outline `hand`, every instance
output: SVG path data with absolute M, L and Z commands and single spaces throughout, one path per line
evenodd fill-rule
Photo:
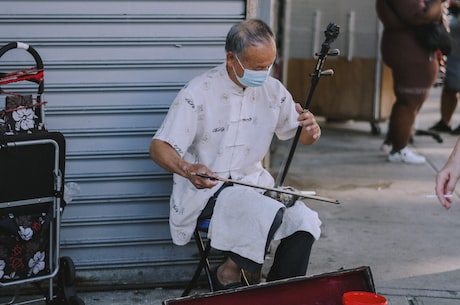
M 448 169 L 443 169 L 437 174 L 436 179 L 436 184 L 435 191 L 438 199 L 441 205 L 448 209 L 451 207 L 452 201 L 451 197 L 447 197 L 444 195 L 448 195 L 452 194 L 454 189 L 455 185 L 451 186 L 452 183 L 451 174 Z
M 436 181 L 435 192 L 440 203 L 447 209 L 451 208 L 452 202 L 452 194 L 454 193 L 456 185 L 460 177 L 459 171 L 458 164 L 451 159 L 438 173 L 436 176 Z
M 315 141 L 319 139 L 321 135 L 321 129 L 317 122 L 316 121 L 315 116 L 308 110 L 303 110 L 300 104 L 296 104 L 296 110 L 299 114 L 298 120 L 299 122 L 299 126 L 303 127 L 303 131 L 304 129 L 310 137 Z
M 197 174 L 204 174 L 208 176 L 214 177 L 215 175 L 212 171 L 205 166 L 201 164 L 190 164 L 183 169 L 186 173 L 186 178 L 188 178 L 193 185 L 198 189 L 211 188 L 218 184 L 218 180 L 211 180 L 211 179 L 198 176 Z
M 436 182 L 435 191 L 438 199 L 441 204 L 447 209 L 451 208 L 452 201 L 451 197 L 444 196 L 446 195 L 450 195 L 454 192 L 456 185 L 460 178 L 460 139 L 459 137 L 447 161 L 443 167 L 436 176 Z

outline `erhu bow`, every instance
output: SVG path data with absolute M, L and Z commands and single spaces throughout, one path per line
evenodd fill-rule
M 271 197 L 279 200 L 287 205 L 293 204 L 298 198 L 304 198 L 316 200 L 326 202 L 338 204 L 340 203 L 336 200 L 325 197 L 316 196 L 316 192 L 304 191 L 298 191 L 293 189 L 289 187 L 281 188 L 273 188 L 235 180 L 224 178 L 211 176 L 206 174 L 196 173 L 195 175 L 199 177 L 205 178 L 216 181 L 221 181 L 227 183 L 236 184 L 250 187 L 260 189 L 266 190 L 265 194 Z M 278 196 L 279 193 L 287 195 L 285 196 Z
M 330 69 L 322 71 L 323 66 L 328 55 L 329 56 L 336 56 L 340 53 L 338 49 L 330 50 L 330 45 L 338 36 L 340 27 L 333 23 L 329 23 L 324 33 L 325 35 L 325 40 L 322 45 L 320 53 L 315 54 L 318 58 L 315 68 L 315 70 L 311 75 L 311 84 L 307 98 L 307 99 L 304 105 L 302 105 L 304 111 L 309 109 L 315 89 L 318 83 L 321 76 L 332 76 L 334 70 Z M 290 149 L 289 153 L 285 162 L 283 170 L 279 173 L 275 182 L 276 187 L 282 186 L 286 177 L 288 171 L 301 133 L 302 127 L 299 126 L 297 130 Z

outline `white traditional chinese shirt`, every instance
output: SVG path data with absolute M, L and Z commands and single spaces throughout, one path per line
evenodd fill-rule
M 189 162 L 204 164 L 219 176 L 272 187 L 274 183 L 273 177 L 262 167 L 262 161 L 270 146 L 274 133 L 281 140 L 292 138 L 295 134 L 298 124 L 294 101 L 285 87 L 275 78 L 269 77 L 263 86 L 243 89 L 235 84 L 228 75 L 225 64 L 221 64 L 190 81 L 179 93 L 173 102 L 161 127 L 155 134 L 155 138 L 169 143 L 183 159 Z M 183 245 L 190 241 L 198 217 L 208 200 L 220 186 L 220 184 L 212 189 L 196 189 L 190 181 L 174 173 L 174 183 L 171 198 L 170 229 L 174 244 Z

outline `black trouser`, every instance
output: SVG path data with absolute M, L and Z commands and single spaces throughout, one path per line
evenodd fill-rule
M 315 238 L 309 233 L 304 231 L 298 231 L 287 237 L 282 239 L 276 251 L 276 252 L 273 264 L 267 277 L 267 281 L 271 281 L 293 277 L 298 276 L 304 276 L 307 271 L 312 246 Z
M 305 275 L 307 270 L 312 246 L 315 238 L 309 233 L 304 231 L 298 231 L 287 237 L 282 239 L 278 247 L 275 255 L 274 262 L 267 277 L 267 281 L 271 281 L 281 279 Z M 243 269 L 253 273 L 260 273 L 262 265 L 232 252 L 227 252 L 228 256 Z M 269 232 L 266 243 L 265 251 L 267 251 L 270 244 L 276 231 L 282 223 L 284 209 L 280 209 L 275 217 Z M 206 218 L 210 218 L 212 214 L 218 194 L 226 187 L 231 186 L 231 184 L 224 184 L 209 200 L 199 219 Z

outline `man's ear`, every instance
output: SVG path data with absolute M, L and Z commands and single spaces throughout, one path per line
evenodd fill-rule
M 234 67 L 233 66 L 235 60 L 236 60 L 235 56 L 233 52 L 230 51 L 226 53 L 226 64 L 228 68 Z

